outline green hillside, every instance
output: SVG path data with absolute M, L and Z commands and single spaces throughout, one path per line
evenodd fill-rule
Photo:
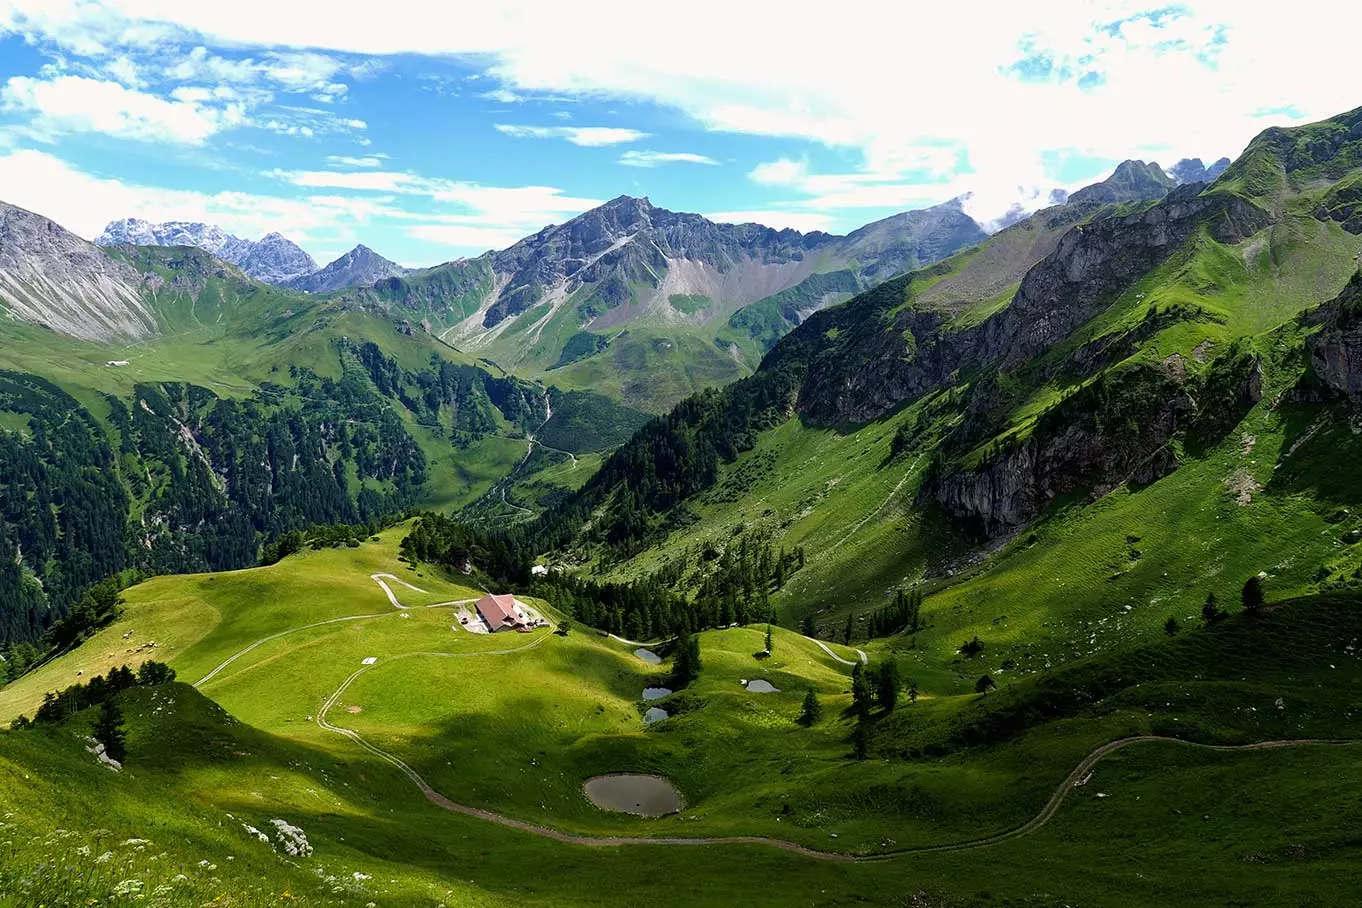
M 128 590 L 125 616 L 88 643 L 0 691 L 3 717 L 33 708 L 43 692 L 83 681 L 127 659 L 160 658 L 177 670 L 179 684 L 135 688 L 117 696 L 129 730 L 126 768 L 114 774 L 83 750 L 91 713 L 0 735 L 0 802 L 5 808 L 4 904 L 77 897 L 119 903 L 136 879 L 146 899 L 321 904 L 603 904 L 667 899 L 679 904 L 784 904 L 815 888 L 832 904 L 926 898 L 939 905 L 980 905 L 995 897 L 1036 904 L 1141 905 L 1160 898 L 1286 906 L 1303 896 L 1328 902 L 1349 891 L 1349 831 L 1358 819 L 1355 793 L 1337 782 L 1355 756 L 1349 748 L 1314 743 L 1286 749 L 1196 749 L 1160 738 L 1223 745 L 1357 735 L 1350 694 L 1358 682 L 1358 605 L 1351 593 L 1280 603 L 1257 619 L 1238 618 L 1015 682 L 986 697 L 958 690 L 928 652 L 901 655 L 919 698 L 869 712 L 869 760 L 854 760 L 849 670 L 858 654 L 777 628 L 766 659 L 761 626 L 702 633 L 700 678 L 684 690 L 645 704 L 642 689 L 666 680 L 672 663 L 649 666 L 628 645 L 586 631 L 478 636 L 458 625 L 457 610 L 479 591 L 465 581 L 396 559 L 402 526 L 358 547 L 310 551 L 266 568 L 228 574 L 161 578 Z M 598 811 L 580 793 L 583 779 L 619 770 L 663 774 L 683 792 L 685 810 L 656 820 Z M 285 855 L 271 822 L 277 818 L 305 833 L 311 854 Z M 757 843 L 679 844 L 749 835 L 811 849 L 809 855 Z M 808 689 L 821 699 L 823 716 L 809 729 L 796 721 Z M 674 715 L 651 726 L 642 721 L 644 706 L 660 704 Z M 739 681 L 768 680 L 780 693 L 748 692 Z M 403 765 L 447 800 L 424 798 Z M 524 874 L 526 863 L 553 869 L 552 879 Z M 1143 873 L 1151 849 L 1160 856 L 1160 874 Z M 641 844 L 590 847 L 602 835 Z M 403 608 L 395 608 L 371 575 L 382 578 Z M 675 874 L 687 873 L 700 884 L 677 889 Z M 53 874 L 53 857 L 82 876 Z M 1152 735 L 1109 752 L 1102 745 Z M 1253 791 L 1225 797 L 1250 777 Z M 859 864 L 837 858 L 890 855 Z M 870 646 L 872 665 L 889 650 Z

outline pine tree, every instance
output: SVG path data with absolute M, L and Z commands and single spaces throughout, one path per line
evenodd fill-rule
M 1165 622 L 1164 629 L 1167 636 L 1172 637 L 1176 636 L 1180 630 L 1180 625 L 1175 616 L 1169 616 Z
M 858 663 L 852 669 L 852 685 L 853 707 L 858 716 L 863 718 L 869 714 L 871 698 L 871 690 L 862 665 Z
M 807 728 L 816 724 L 821 716 L 821 706 L 814 691 L 811 687 L 806 694 L 799 719 L 799 724 Z
M 1224 618 L 1226 613 L 1221 610 L 1218 606 L 1214 592 L 1208 594 L 1202 609 L 1202 614 L 1203 620 L 1206 625 L 1212 625 L 1218 622 Z
M 891 659 L 882 666 L 878 673 L 876 688 L 876 698 L 879 706 L 887 711 L 891 711 L 895 708 L 901 684 L 901 680 L 897 662 Z
M 93 729 L 93 735 L 97 741 L 104 745 L 105 753 L 110 759 L 123 763 L 126 758 L 125 735 L 123 728 L 123 717 L 121 711 L 112 697 L 104 700 Z
M 918 698 L 919 693 L 917 680 L 915 679 L 909 681 L 909 698 L 910 704 L 915 704 Z
M 855 759 L 863 761 L 868 758 L 868 735 L 865 723 L 858 723 L 853 735 L 853 752 Z
M 772 627 L 770 623 L 766 624 L 765 641 L 765 651 L 768 656 L 772 653 Z
M 1265 606 L 1265 596 L 1261 578 L 1255 575 L 1245 582 L 1241 594 L 1241 599 L 1245 613 L 1251 616 L 1261 615 Z
M 845 624 L 843 634 L 843 639 L 844 645 L 849 645 L 851 641 L 854 628 L 853 619 L 852 615 L 848 614 Z
M 982 694 L 986 694 L 991 690 L 996 688 L 996 684 L 990 675 L 985 674 L 978 679 L 975 686 L 976 693 Z

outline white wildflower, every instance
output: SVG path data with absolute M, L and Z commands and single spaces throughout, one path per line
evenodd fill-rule
M 126 896 L 139 896 L 143 887 L 143 881 L 135 879 L 128 879 L 120 882 L 113 888 L 112 895 L 117 897 Z

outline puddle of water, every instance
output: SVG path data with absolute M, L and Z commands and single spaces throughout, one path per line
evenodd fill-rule
M 749 692 L 762 693 L 770 693 L 779 692 L 779 689 L 773 686 L 770 682 L 760 679 L 756 679 L 748 682 L 746 688 Z
M 659 817 L 677 812 L 684 806 L 680 793 L 671 782 L 660 776 L 641 774 L 613 774 L 589 778 L 582 787 L 589 800 L 601 809 L 647 817 Z
M 659 707 L 651 707 L 645 713 L 643 718 L 646 724 L 651 724 L 668 718 L 669 714 L 666 710 Z
M 662 660 L 657 654 L 645 648 L 639 648 L 634 651 L 634 655 L 643 661 L 650 664 L 661 664 Z
M 663 687 L 646 687 L 642 693 L 642 699 L 646 701 L 650 701 L 663 698 L 673 693 L 673 690 Z

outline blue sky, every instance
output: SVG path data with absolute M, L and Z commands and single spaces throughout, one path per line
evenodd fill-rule
M 1344 83 L 1321 74 L 1317 61 L 1348 59 L 1360 13 L 1329 3 L 1327 29 L 1306 11 L 1288 17 L 1221 0 L 1170 5 L 1059 0 L 1038 11 L 1023 4 L 869 4 L 836 17 L 773 16 L 759 6 L 700 0 L 675 8 L 603 0 L 572 5 L 510 0 L 483 8 L 389 0 L 382 5 L 244 0 L 225 5 L 135 0 L 0 0 L 0 198 L 38 211 L 91 238 L 113 217 L 204 220 L 251 239 L 278 229 L 324 263 L 360 241 L 405 264 L 430 264 L 499 247 L 619 194 L 646 195 L 657 205 L 727 220 L 842 232 L 891 213 L 967 195 L 967 210 L 982 221 L 1043 205 L 1050 191 L 1097 180 L 1127 156 L 1171 164 L 1182 156 L 1233 156 L 1262 127 L 1324 117 L 1362 103 Z

